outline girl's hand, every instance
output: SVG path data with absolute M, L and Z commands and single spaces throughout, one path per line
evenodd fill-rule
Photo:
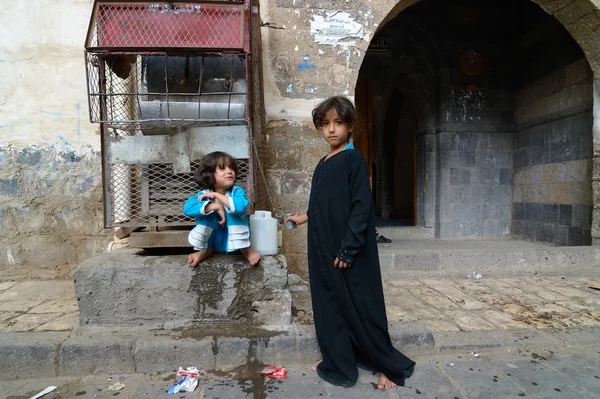
M 339 259 L 337 256 L 334 261 L 334 267 L 338 267 L 342 269 L 351 267 L 351 264 L 340 260 Z
M 217 223 L 220 225 L 224 226 L 226 223 L 227 219 L 225 210 L 223 205 L 219 203 L 218 206 L 218 208 L 216 210 L 220 216 L 221 218 L 221 220 Z
M 206 199 L 213 200 L 215 199 L 215 197 L 214 193 L 206 193 L 199 196 L 198 197 L 198 202 L 201 202 Z
M 285 221 L 283 222 L 292 221 L 298 225 L 301 225 L 307 222 L 308 218 L 308 217 L 306 214 L 302 215 L 300 215 L 296 212 L 295 214 L 283 220 Z

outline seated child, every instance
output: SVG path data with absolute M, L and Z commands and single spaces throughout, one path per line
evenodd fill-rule
M 245 212 L 249 203 L 246 193 L 242 187 L 235 185 L 235 180 L 238 170 L 236 160 L 228 154 L 223 152 L 213 152 L 203 157 L 194 175 L 194 179 L 202 191 L 186 200 L 183 210 L 185 215 L 196 218 L 196 227 L 188 234 L 188 241 L 198 252 L 193 253 L 188 256 L 188 262 L 193 268 L 216 252 L 222 254 L 240 251 L 253 267 L 260 261 L 260 255 L 250 248 L 250 236 L 249 221 Z

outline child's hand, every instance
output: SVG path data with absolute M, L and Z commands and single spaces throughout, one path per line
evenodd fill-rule
M 217 204 L 219 205 L 217 209 L 216 209 L 221 218 L 221 220 L 217 223 L 220 225 L 224 226 L 226 223 L 227 219 L 225 210 L 223 205 L 221 204 Z
M 202 201 L 207 199 L 212 200 L 216 199 L 214 193 L 206 193 L 199 196 L 198 197 L 198 202 L 202 202 Z
M 301 225 L 307 222 L 308 218 L 306 214 L 304 215 L 300 215 L 296 212 L 295 214 L 283 220 L 285 221 L 283 222 L 292 221 L 298 225 Z
M 342 269 L 347 268 L 348 268 L 352 265 L 351 264 L 340 260 L 339 259 L 337 256 L 334 261 L 334 267 L 337 267 Z

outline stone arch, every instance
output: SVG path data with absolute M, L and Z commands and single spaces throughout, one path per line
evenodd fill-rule
M 548 14 L 555 17 L 566 29 L 583 51 L 596 79 L 596 83 L 600 85 L 600 46 L 597 45 L 600 41 L 600 5 L 597 0 L 565 0 L 561 1 L 551 0 L 526 0 L 538 5 Z M 373 4 L 374 22 L 377 26 L 376 33 L 408 7 L 420 2 L 422 0 L 400 0 L 396 1 L 387 1 Z M 358 46 L 366 51 L 369 43 L 362 43 Z
M 442 137 L 447 126 L 440 127 L 439 119 L 443 117 L 439 115 L 442 109 L 433 104 L 429 119 L 423 116 L 427 114 L 427 106 L 417 100 L 415 110 L 419 120 L 419 127 L 427 126 L 426 121 L 432 120 L 431 115 L 438 118 L 433 127 L 433 131 L 428 131 L 421 138 L 420 146 L 424 152 L 429 151 L 434 147 L 442 147 L 446 146 L 454 152 L 459 152 L 464 151 L 466 158 L 453 166 L 449 166 L 445 171 L 443 167 L 445 153 L 440 154 L 435 148 L 432 152 L 432 157 L 429 158 L 429 169 L 436 175 L 435 180 L 443 183 L 449 180 L 452 184 L 459 185 L 474 179 L 483 180 L 499 179 L 505 182 L 512 177 L 512 168 L 512 154 L 508 155 L 510 161 L 498 158 L 493 151 L 504 150 L 503 146 L 510 145 L 512 139 L 491 144 L 490 141 L 497 139 L 491 137 L 493 133 L 502 133 L 502 128 L 507 129 L 506 127 L 500 127 L 500 131 L 494 127 L 487 131 L 481 137 L 472 137 L 474 133 L 477 136 L 477 131 L 468 130 L 464 125 L 454 132 L 451 127 L 448 136 Z M 557 1 L 547 1 L 541 0 L 535 1 L 523 0 L 523 3 L 515 2 L 515 7 L 523 7 L 528 10 L 537 12 L 541 15 L 547 14 L 555 19 L 559 23 L 553 22 L 554 25 L 563 32 L 562 28 L 558 28 L 560 23 L 565 29 L 567 33 L 562 33 L 563 36 L 569 37 L 568 41 L 573 48 L 578 47 L 576 60 L 585 58 L 591 67 L 592 72 L 598 69 L 598 62 L 590 57 L 596 56 L 600 61 L 600 53 L 590 40 L 595 34 L 593 29 L 584 30 L 590 27 L 583 26 L 578 28 L 578 24 L 588 25 L 592 22 L 600 25 L 600 15 L 597 8 L 590 1 L 576 2 L 563 2 L 561 7 L 556 6 Z M 448 60 L 448 55 L 435 46 L 438 38 L 430 36 L 430 34 L 437 35 L 432 31 L 420 36 L 416 46 L 426 57 L 423 58 L 430 61 L 426 69 L 434 82 L 446 92 L 440 96 L 440 102 L 448 101 L 451 102 L 455 100 L 453 90 L 459 90 L 465 93 L 463 96 L 463 101 L 471 101 L 465 105 L 469 107 L 476 103 L 481 92 L 477 85 L 469 85 L 457 86 L 456 81 L 451 84 L 445 85 L 444 81 L 454 72 L 450 71 L 453 66 L 456 71 L 456 59 L 452 60 Z M 401 0 L 396 4 L 387 4 L 389 8 L 385 10 L 386 4 L 382 2 L 378 5 L 374 5 L 373 16 L 380 21 L 376 34 L 383 32 L 390 37 L 394 37 L 390 30 L 385 33 L 385 28 L 398 16 L 409 7 L 419 3 L 423 4 L 421 11 L 425 10 L 429 11 L 431 7 L 435 7 L 437 2 L 429 1 L 426 3 L 419 0 L 414 1 L 410 0 Z M 547 123 L 554 115 L 547 114 L 547 120 L 526 121 L 530 126 L 526 126 L 521 123 L 513 120 L 516 127 L 514 132 L 504 131 L 505 133 L 512 134 L 516 137 L 521 131 L 526 130 L 525 135 L 531 135 L 532 141 L 539 141 L 539 129 L 532 129 L 538 127 L 538 125 Z M 424 211 L 425 227 L 433 227 L 440 222 L 440 212 L 452 213 L 455 209 L 450 208 L 442 210 L 438 208 Z M 469 158 L 469 156 L 475 157 L 475 149 L 480 142 L 490 146 L 485 149 L 489 152 L 490 160 L 484 160 L 482 163 L 478 158 L 476 167 L 474 159 Z M 529 32 L 528 23 L 535 27 L 535 21 L 531 22 L 524 17 L 518 16 L 513 19 L 522 23 L 526 27 L 515 36 L 514 43 L 518 43 L 522 40 L 520 35 Z M 447 191 L 441 194 L 430 190 L 437 190 L 437 188 L 430 188 L 428 195 L 431 198 L 445 197 L 446 200 L 449 195 Z M 500 193 L 510 205 L 512 196 L 514 202 L 514 193 L 509 193 L 506 189 L 505 192 Z M 509 225 L 502 228 L 498 225 L 487 230 L 497 232 L 510 230 L 510 220 Z M 481 228 L 473 234 L 469 233 L 469 229 L 463 230 L 467 233 L 459 232 L 457 236 L 466 235 L 483 235 Z M 549 204 L 556 208 L 548 207 L 549 211 L 553 211 L 559 208 L 555 205 L 564 203 L 558 200 Z M 364 54 L 359 75 L 359 79 L 368 57 Z M 593 79 L 592 73 L 588 71 L 586 80 L 590 86 Z M 592 145 L 591 136 L 586 136 L 584 139 L 590 149 Z M 438 11 L 438 19 L 443 21 L 445 17 L 444 11 Z M 481 210 L 476 208 L 475 213 L 479 212 L 483 215 L 489 212 L 489 208 Z M 515 86 L 513 95 L 520 93 L 522 86 Z M 405 25 L 413 22 L 407 17 L 401 23 Z M 484 172 L 478 170 L 479 167 L 485 168 L 490 174 L 484 175 Z M 411 82 L 403 85 L 399 84 L 404 88 L 415 85 Z M 488 197 L 492 198 L 497 194 L 490 191 Z M 517 112 L 517 107 L 513 104 L 512 111 Z M 443 36 L 442 30 L 437 30 L 439 36 Z M 587 131 L 592 133 L 591 122 Z M 591 111 L 586 109 L 588 116 L 591 116 Z M 430 181 L 432 176 L 428 175 L 427 179 L 422 179 Z M 495 9 L 490 4 L 483 6 Z M 456 108 L 462 104 L 451 104 Z M 587 158 L 591 165 L 591 154 Z M 464 207 L 465 215 L 470 211 Z M 392 90 L 393 82 L 387 90 Z M 546 234 L 546 232 L 539 232 L 540 236 Z M 509 206 L 508 219 L 510 219 L 510 208 Z M 539 10 L 534 5 L 542 6 Z M 463 195 L 460 193 L 450 194 L 453 195 Z M 586 226 L 588 234 L 590 226 Z M 545 203 L 543 201 L 544 209 L 546 213 Z M 442 136 L 437 135 L 441 130 Z M 440 173 L 440 164 L 443 166 Z M 391 147 L 384 144 L 385 148 Z M 485 215 L 480 217 L 485 220 Z M 590 117 L 585 123 L 589 123 Z M 461 121 L 449 121 L 459 123 Z M 524 163 L 519 166 L 527 166 Z M 582 30 L 587 33 L 581 34 Z M 409 14 L 411 19 L 413 14 Z M 419 26 L 417 21 L 415 26 Z M 444 46 L 441 41 L 440 46 Z M 372 74 L 376 76 L 377 72 Z M 523 77 L 518 76 L 520 80 Z M 406 36 L 401 39 L 405 40 Z M 442 37 L 438 39 L 444 40 Z M 598 76 L 597 72 L 594 76 Z M 473 160 L 473 164 L 469 163 Z M 427 159 L 426 155 L 423 158 Z M 430 15 L 426 13 L 423 15 Z

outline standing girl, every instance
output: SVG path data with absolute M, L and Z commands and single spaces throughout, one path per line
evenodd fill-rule
M 222 254 L 240 251 L 253 267 L 260 259 L 260 255 L 250 248 L 250 234 L 248 218 L 245 213 L 249 203 L 245 192 L 243 188 L 234 184 L 238 169 L 235 159 L 225 152 L 213 152 L 203 157 L 198 168 L 195 172 L 194 179 L 201 189 L 199 193 L 189 198 L 185 204 L 183 210 L 185 215 L 196 218 L 196 227 L 188 234 L 188 241 L 198 252 L 193 253 L 188 256 L 188 263 L 193 267 L 197 266 L 200 262 L 211 256 L 214 252 Z
M 389 389 L 397 384 L 403 386 L 405 379 L 412 375 L 415 363 L 393 347 L 389 336 L 376 240 L 374 211 L 366 161 L 360 152 L 354 149 L 349 141 L 355 120 L 355 110 L 351 102 L 344 97 L 333 97 L 324 101 L 313 110 L 313 122 L 330 146 L 330 151 L 318 164 L 313 175 L 308 212 L 304 215 L 295 214 L 288 219 L 300 224 L 308 222 L 308 259 L 310 283 L 316 333 L 323 360 L 313 367 L 320 377 L 331 384 L 349 387 L 355 385 L 358 375 L 357 367 L 381 373 L 378 385 L 379 389 Z

